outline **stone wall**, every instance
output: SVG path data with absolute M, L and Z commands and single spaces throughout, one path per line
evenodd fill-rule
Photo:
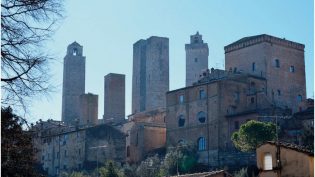
M 89 94 L 83 94 L 79 96 L 80 110 L 79 124 L 82 125 L 96 125 L 98 122 L 98 95 L 95 95 L 91 93 L 87 93 Z
M 208 59 L 209 51 L 207 43 L 204 43 L 202 39 L 202 35 L 201 34 L 200 36 L 198 32 L 194 35 L 190 35 L 190 44 L 185 44 L 186 56 L 186 87 L 189 86 L 198 81 L 202 71 L 208 69 Z
M 169 88 L 169 42 L 168 38 L 158 37 L 153 36 L 145 40 L 140 40 L 134 44 L 133 65 L 133 75 L 132 108 L 132 113 L 152 110 L 165 107 L 165 95 Z
M 62 119 L 65 123 L 69 123 L 74 124 L 76 119 L 78 119 L 80 115 L 79 100 L 79 96 L 85 93 L 85 58 L 83 55 L 83 48 L 79 43 L 74 42 L 68 46 L 66 55 L 64 58 L 63 80 L 63 84 L 62 107 Z
M 119 123 L 124 121 L 125 119 L 125 75 L 121 74 L 110 73 L 105 76 L 104 81 L 105 79 L 104 86 L 104 113 L 103 118 L 105 123 L 110 122 Z
M 304 58 L 304 45 L 294 42 L 267 35 L 260 35 L 258 36 L 248 37 L 240 40 L 225 47 L 225 69 L 227 70 L 236 68 L 238 70 L 260 76 L 265 77 L 267 81 L 266 93 L 270 101 L 276 105 L 284 108 L 286 107 L 291 108 L 296 113 L 299 109 L 299 94 L 302 99 L 306 99 L 305 67 Z M 275 64 L 277 59 L 279 61 L 279 65 Z

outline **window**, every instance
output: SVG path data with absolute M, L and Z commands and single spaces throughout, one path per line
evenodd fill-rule
M 202 89 L 200 90 L 199 91 L 199 99 L 203 99 L 206 98 L 206 94 L 204 90 Z
M 183 115 L 180 115 L 178 118 L 178 125 L 179 127 L 183 127 L 185 124 L 185 119 Z
M 234 92 L 234 100 L 235 102 L 239 102 L 240 97 L 240 93 L 238 92 Z
M 194 38 L 194 43 L 198 43 L 199 40 L 197 36 L 195 37 Z
M 251 104 L 254 104 L 255 102 L 255 98 L 253 97 L 251 97 Z
M 278 88 L 277 92 L 278 96 L 281 96 L 281 92 Z
M 197 116 L 198 119 L 200 123 L 205 123 L 206 117 L 206 116 L 205 112 L 202 111 L 198 113 Z
M 275 59 L 275 66 L 276 68 L 280 68 L 280 63 L 279 59 Z
M 64 156 L 67 157 L 67 151 L 65 149 L 64 154 Z
M 61 153 L 57 152 L 57 159 L 59 159 L 60 154 Z
M 184 95 L 180 95 L 179 98 L 179 103 L 182 104 L 184 103 Z
M 299 95 L 297 97 L 298 102 L 301 102 L 302 101 L 302 97 L 303 96 Z
M 76 56 L 77 54 L 77 49 L 75 47 L 73 50 L 73 56 Z
M 137 131 L 136 138 L 136 146 L 138 146 L 138 142 L 139 136 Z
M 67 166 L 65 164 L 63 167 L 64 170 L 67 170 Z
M 255 62 L 253 62 L 252 65 L 252 71 L 255 71 L 256 67 L 255 69 Z
M 130 157 L 130 148 L 131 147 L 127 146 L 127 157 Z
M 81 154 L 81 149 L 79 149 L 78 151 L 79 157 Z
M 239 123 L 240 122 L 236 121 L 234 123 L 234 129 L 237 130 L 239 129 Z
M 293 73 L 295 72 L 295 70 L 294 66 L 290 66 L 290 72 Z
M 200 137 L 198 140 L 198 150 L 201 151 L 205 150 L 206 148 L 206 141 L 204 137 Z
M 198 62 L 198 58 L 195 58 L 194 61 L 197 62 Z
M 45 160 L 45 156 L 43 154 L 42 159 L 43 160 Z
M 265 153 L 264 158 L 264 170 L 272 170 L 272 157 L 271 153 Z

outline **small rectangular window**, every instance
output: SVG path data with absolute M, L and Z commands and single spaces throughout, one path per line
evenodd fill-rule
M 201 89 L 203 90 L 199 90 L 199 99 L 203 99 L 207 97 L 206 96 L 205 90 Z
M 255 66 L 255 62 L 253 62 L 252 65 L 252 71 L 255 71 L 256 67 Z
M 281 96 L 281 92 L 282 91 L 278 90 L 277 91 L 278 96 Z
M 275 59 L 275 66 L 276 68 L 280 68 L 280 63 L 279 59 Z
M 180 95 L 179 98 L 179 102 L 180 104 L 184 103 L 184 95 Z
M 272 170 L 273 169 L 272 166 L 272 157 L 271 153 L 266 153 L 264 156 L 264 170 Z
M 294 66 L 290 66 L 290 72 L 293 73 L 295 72 L 295 70 Z

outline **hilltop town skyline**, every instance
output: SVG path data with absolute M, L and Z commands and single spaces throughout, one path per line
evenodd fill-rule
M 307 15 L 311 9 L 308 4 L 289 4 L 287 9 L 303 8 L 307 9 L 299 13 L 276 14 L 276 8 L 282 3 L 270 4 L 259 3 L 255 5 L 247 2 L 242 4 L 247 11 L 247 13 L 237 10 L 230 10 L 237 4 L 228 4 L 224 5 L 215 3 L 204 3 L 204 8 L 199 3 L 198 8 L 192 7 L 193 3 L 184 3 L 178 6 L 182 11 L 174 9 L 171 13 L 169 10 L 175 7 L 178 3 L 171 2 L 151 5 L 143 2 L 138 2 L 121 7 L 117 4 L 106 4 L 104 11 L 99 11 L 98 7 L 91 7 L 95 12 L 84 16 L 78 12 L 82 6 L 71 1 L 66 3 L 67 14 L 65 19 L 53 38 L 55 40 L 48 43 L 48 48 L 52 53 L 56 55 L 57 60 L 52 66 L 52 82 L 57 85 L 56 92 L 52 93 L 48 99 L 44 98 L 40 101 L 34 101 L 29 121 L 33 122 L 39 119 L 53 119 L 60 120 L 61 114 L 62 72 L 62 62 L 66 52 L 66 46 L 75 41 L 82 45 L 86 59 L 86 91 L 99 95 L 99 114 L 98 118 L 101 119 L 104 112 L 103 88 L 104 82 L 103 77 L 109 73 L 118 73 L 126 75 L 126 116 L 131 113 L 132 52 L 132 46 L 136 41 L 154 36 L 167 37 L 170 41 L 170 90 L 181 88 L 185 86 L 185 44 L 189 43 L 189 36 L 194 34 L 198 31 L 203 35 L 203 39 L 209 46 L 209 68 L 213 68 L 224 69 L 224 54 L 223 47 L 243 37 L 262 34 L 264 33 L 305 44 L 305 57 L 307 88 L 307 97 L 313 97 L 313 45 L 312 36 L 313 22 L 312 17 Z M 147 17 L 143 17 L 136 10 L 142 7 L 146 7 L 145 12 L 152 12 Z M 166 15 L 175 14 L 169 19 L 160 18 L 158 14 L 163 8 Z M 254 11 L 262 12 L 268 8 L 269 12 L 264 16 L 260 16 L 258 12 L 249 16 L 246 14 Z M 224 17 L 218 17 L 220 7 L 227 10 Z M 239 15 L 238 19 L 244 19 L 235 23 L 233 20 L 233 14 Z M 86 21 L 91 14 L 96 22 L 92 21 Z M 292 17 L 290 21 L 286 20 L 285 16 Z M 210 13 L 205 10 L 210 8 L 213 9 Z M 255 18 L 259 19 L 260 23 L 253 21 Z M 88 25 L 82 25 L 81 21 L 85 21 Z M 274 23 L 267 23 L 270 18 Z M 246 28 L 246 25 L 252 24 L 250 28 Z M 71 29 L 75 29 L 73 33 L 68 32 Z M 271 19 L 272 14 L 278 15 Z M 105 16 L 104 20 L 97 19 Z M 168 4 L 168 8 L 165 8 L 165 4 Z M 240 30 L 234 30 L 237 26 Z M 282 27 L 289 30 L 281 30 Z M 121 14 L 117 14 L 118 9 Z M 299 26 L 304 26 L 304 28 L 299 28 Z M 146 24 L 147 20 L 151 23 Z

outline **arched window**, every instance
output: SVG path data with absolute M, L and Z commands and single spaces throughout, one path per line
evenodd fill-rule
M 272 157 L 271 153 L 265 153 L 264 158 L 264 170 L 272 170 Z
M 198 150 L 201 151 L 205 150 L 206 148 L 206 141 L 204 137 L 200 137 L 198 140 Z
M 179 127 L 183 127 L 185 124 L 185 119 L 183 115 L 180 115 L 178 118 L 178 125 Z
M 201 111 L 197 114 L 197 119 L 198 119 L 200 123 L 205 123 L 206 117 L 206 116 L 205 112 Z
M 78 51 L 77 52 L 77 48 L 74 48 L 73 51 L 73 55 L 76 56 Z

